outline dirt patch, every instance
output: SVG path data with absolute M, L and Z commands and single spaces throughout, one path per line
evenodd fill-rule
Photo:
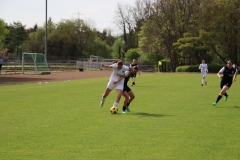
M 111 76 L 109 75 L 113 72 L 110 70 L 103 70 L 99 71 L 87 71 L 81 72 L 77 71 L 65 72 L 51 72 L 51 74 L 39 75 L 20 74 L 15 74 L 7 75 L 1 74 L 0 77 L 0 86 L 7 85 L 19 84 L 26 83 L 48 82 L 57 81 L 63 81 L 79 79 L 94 78 L 98 77 L 102 77 Z

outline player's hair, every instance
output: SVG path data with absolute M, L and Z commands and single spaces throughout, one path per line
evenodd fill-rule
M 117 63 L 118 63 L 118 60 L 114 60 L 112 63 L 112 64 Z
M 119 65 L 123 65 L 123 62 L 122 61 L 118 61 L 117 64 Z
M 234 64 L 233 60 L 227 60 L 230 62 L 233 64 Z

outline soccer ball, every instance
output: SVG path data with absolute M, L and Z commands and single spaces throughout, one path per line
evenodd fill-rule
M 110 113 L 115 114 L 119 113 L 118 112 L 118 108 L 113 106 L 113 107 L 110 108 Z

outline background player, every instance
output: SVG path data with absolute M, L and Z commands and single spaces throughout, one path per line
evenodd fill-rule
M 203 84 L 207 85 L 206 76 L 206 75 L 208 71 L 208 67 L 206 63 L 205 64 L 205 60 L 202 60 L 202 64 L 199 65 L 199 69 L 201 70 L 202 80 L 201 86 L 205 85 Z
M 130 75 L 132 79 L 132 86 L 135 86 L 135 81 L 137 74 L 137 73 L 133 74 Z M 138 64 L 136 63 L 136 59 L 133 59 L 132 63 L 130 65 L 131 68 L 135 66 L 138 67 Z M 138 72 L 140 76 L 140 72 L 138 70 Z

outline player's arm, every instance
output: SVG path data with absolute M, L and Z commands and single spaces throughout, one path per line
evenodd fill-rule
M 118 80 L 113 82 L 115 84 L 122 80 L 123 78 L 127 77 L 132 73 L 129 71 L 126 76 L 125 72 L 124 75 L 119 78 Z
M 223 77 L 221 72 L 218 72 L 217 75 L 220 79 L 221 78 Z
M 236 68 L 236 71 L 234 75 L 233 80 L 235 82 L 237 77 L 237 73 L 238 73 Z
M 222 74 L 224 72 L 225 68 L 224 66 L 217 74 L 218 77 L 221 78 L 223 77 Z
M 201 70 L 202 70 L 201 65 L 202 64 L 200 64 L 198 69 Z
M 110 65 L 101 64 L 102 67 L 107 68 L 114 68 Z

